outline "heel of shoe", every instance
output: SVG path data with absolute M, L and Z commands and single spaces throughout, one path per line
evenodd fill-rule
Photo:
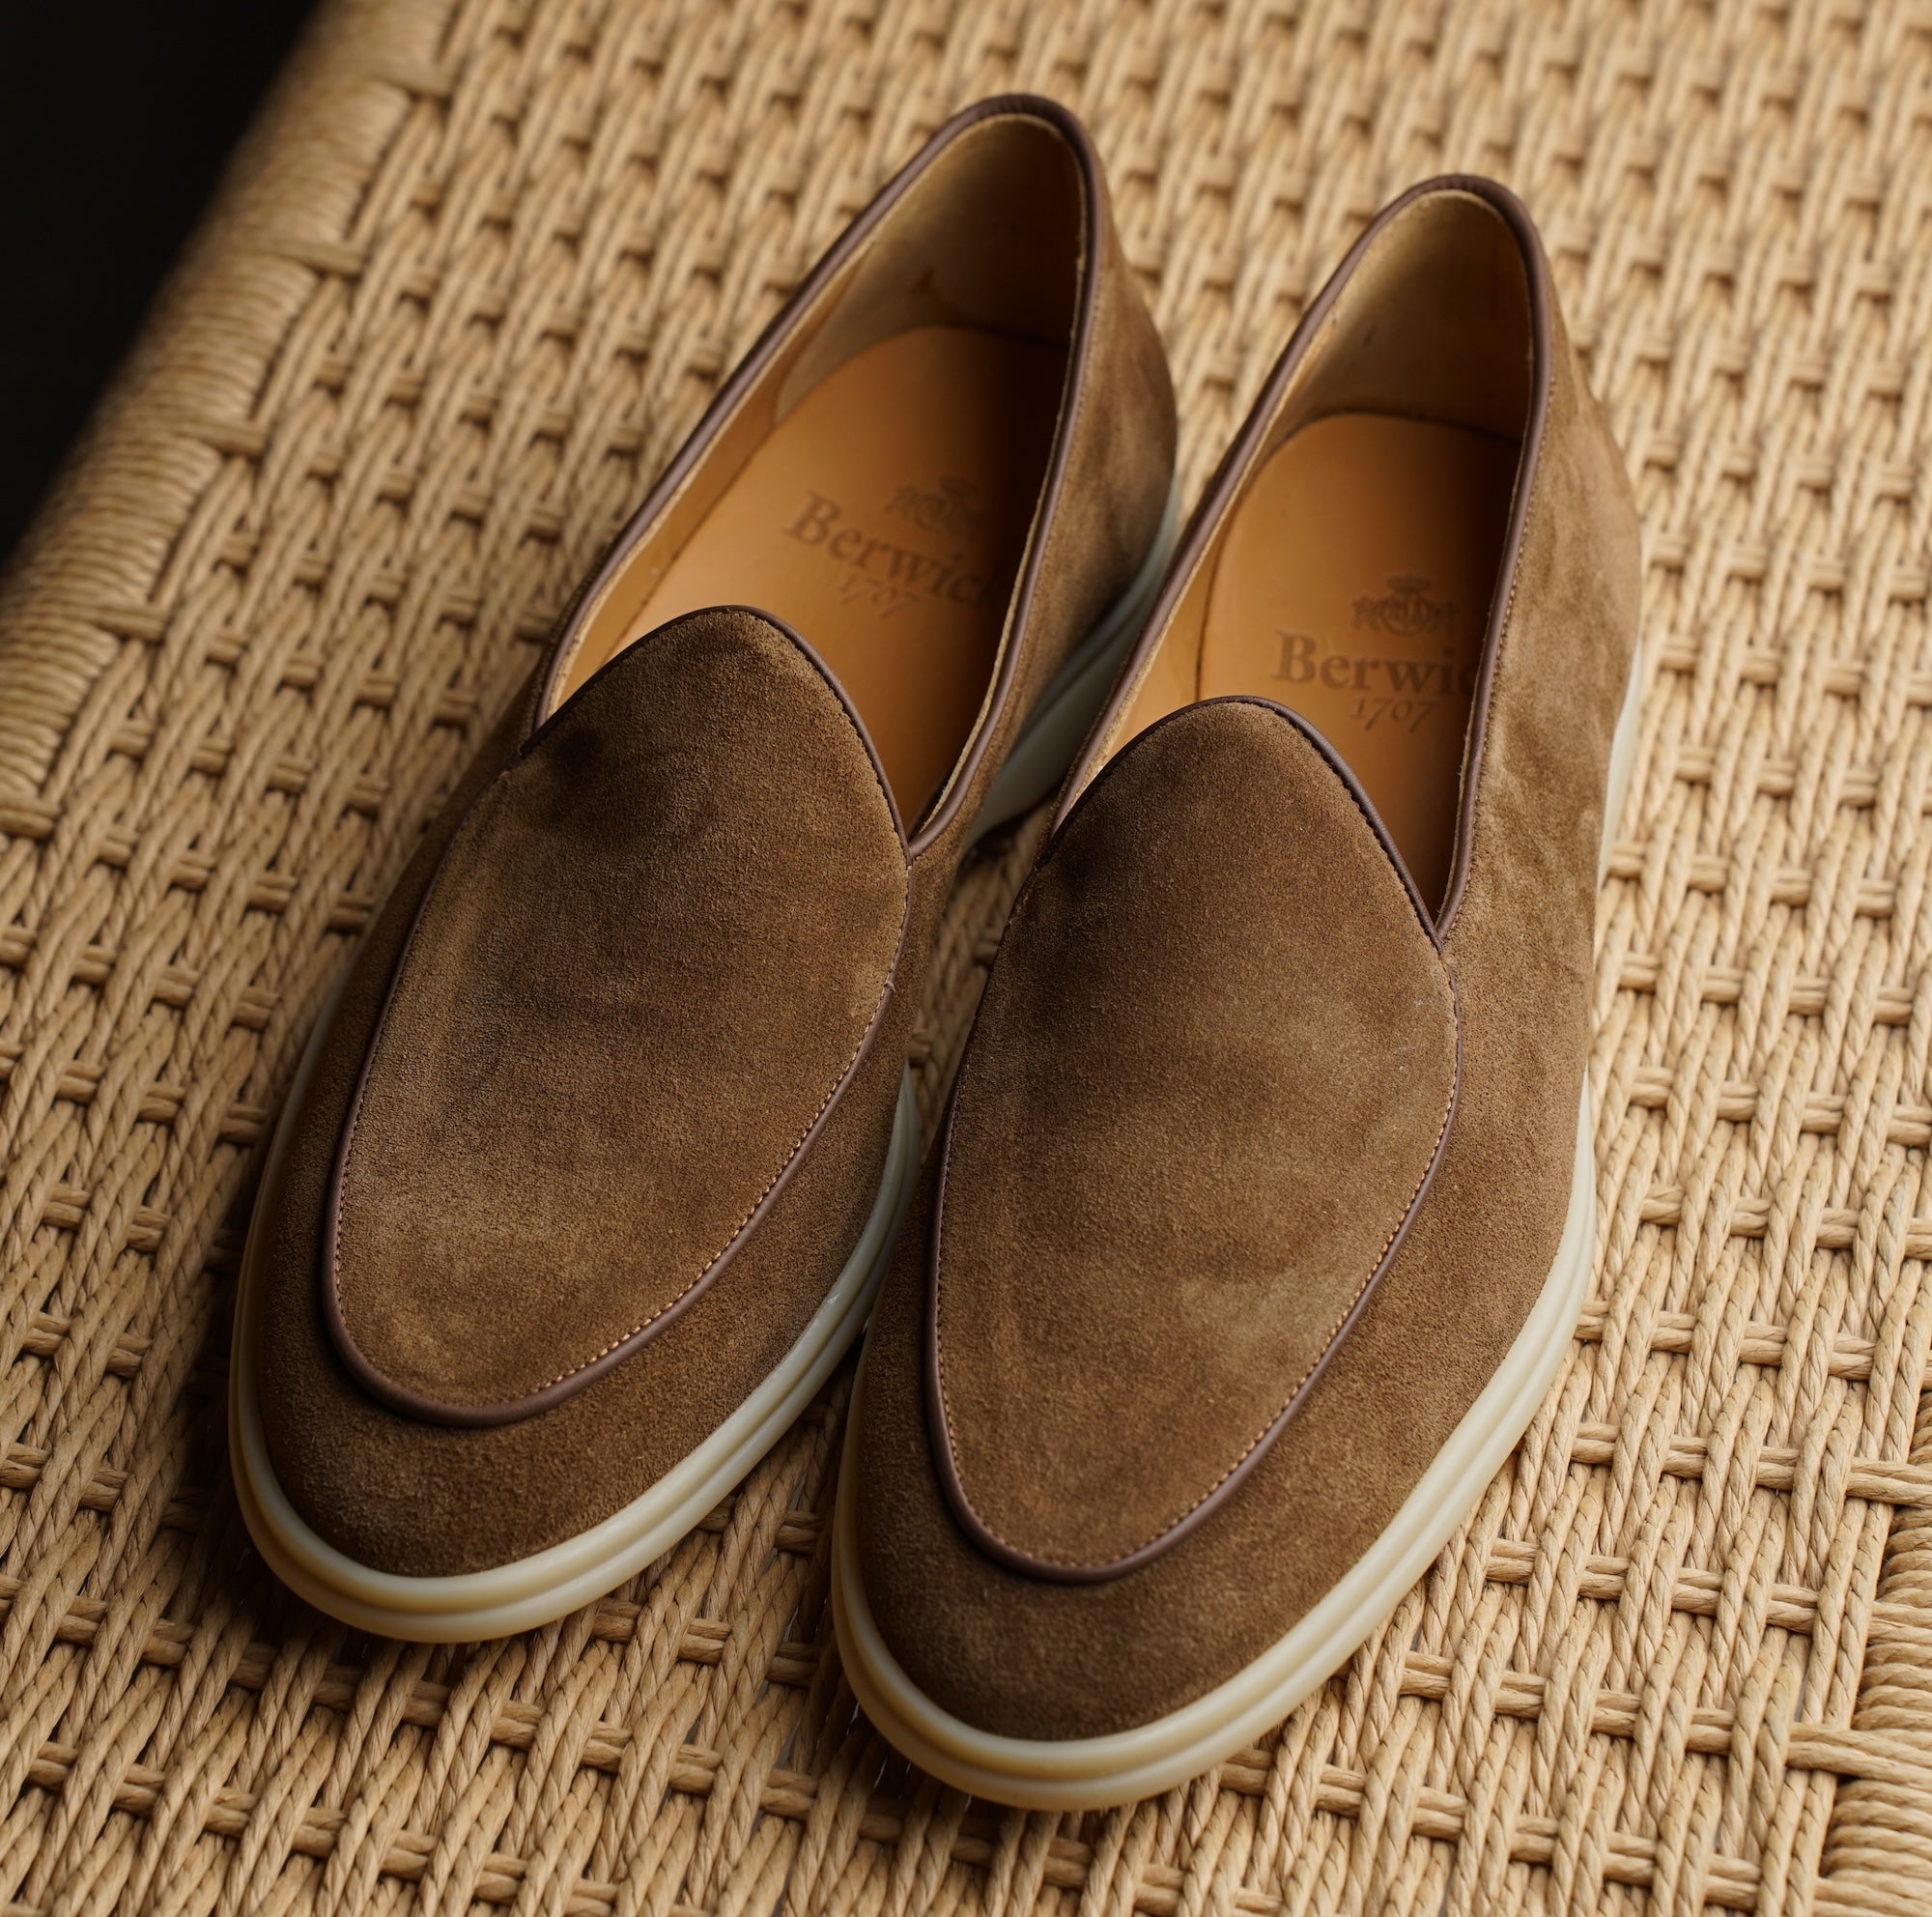
M 1159 529 L 1130 586 L 1072 651 L 1029 714 L 976 819 L 972 835 L 974 841 L 1029 811 L 1051 794 L 1071 762 L 1136 639 L 1166 571 L 1179 529 L 1178 479 L 1169 496 Z

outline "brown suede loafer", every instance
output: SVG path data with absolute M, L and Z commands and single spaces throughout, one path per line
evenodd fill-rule
M 1417 188 L 1376 220 L 1308 313 L 1208 492 L 1124 676 L 1079 761 L 1007 930 L 966 1052 L 937 1161 L 923 1182 L 868 1339 L 840 1482 L 834 1607 L 844 1667 L 867 1714 L 911 1758 L 955 1787 L 1022 1806 L 1092 1808 L 1168 1788 L 1246 1745 L 1333 1672 L 1426 1568 L 1521 1435 L 1556 1372 L 1589 1283 L 1595 1183 L 1583 1100 L 1600 851 L 1634 748 L 1638 532 L 1626 472 L 1567 342 L 1536 235 L 1519 202 L 1492 183 L 1456 178 Z
M 1176 429 L 1163 352 L 1118 248 L 1096 158 L 1077 122 L 1050 101 L 989 100 L 946 126 L 844 234 L 740 367 L 563 618 L 553 646 L 406 869 L 316 1031 L 272 1147 L 243 1264 L 234 1352 L 230 1439 L 242 1509 L 263 1556 L 302 1596 L 355 1626 L 415 1639 L 473 1639 L 541 1623 L 603 1593 L 676 1542 L 749 1471 L 850 1347 L 868 1312 L 920 1158 L 904 1057 L 944 902 L 972 838 L 1051 792 L 1113 680 L 1162 574 Z

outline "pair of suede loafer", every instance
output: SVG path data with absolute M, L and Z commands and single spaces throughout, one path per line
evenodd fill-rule
M 1514 197 L 1473 178 L 1418 186 L 1373 222 L 1301 323 L 1173 556 L 1174 404 L 1161 346 L 1120 252 L 1093 148 L 1060 106 L 1014 97 L 980 102 L 943 129 L 844 234 L 749 356 L 561 620 L 555 641 L 417 850 L 318 1025 L 268 1160 L 238 1302 L 230 1433 L 242 1506 L 264 1557 L 297 1591 L 352 1625 L 414 1639 L 484 1638 L 553 1619 L 638 1572 L 709 1514 L 870 1327 L 847 1429 L 833 1548 L 837 1638 L 858 1700 L 901 1750 L 950 1783 L 1011 1804 L 1088 1808 L 1167 1788 L 1246 1744 L 1331 1673 L 1418 1577 L 1520 1437 L 1555 1372 L 1587 1287 L 1595 1187 L 1583 1103 L 1598 863 L 1633 746 L 1637 531 L 1624 469 L 1567 342 L 1536 235 Z M 1058 791 L 1057 809 L 1004 937 L 938 1137 L 923 1151 L 905 1060 L 947 895 L 973 841 Z

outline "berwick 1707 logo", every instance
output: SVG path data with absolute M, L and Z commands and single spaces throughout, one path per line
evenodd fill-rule
M 844 571 L 838 591 L 842 603 L 864 606 L 882 618 L 925 599 L 982 610 L 992 603 L 996 583 L 989 572 L 960 550 L 944 559 L 894 539 L 876 535 L 848 521 L 838 501 L 812 489 L 784 534 L 818 551 Z M 964 481 L 942 480 L 938 489 L 901 488 L 886 506 L 921 529 L 963 538 L 980 529 L 986 517 Z
M 1414 732 L 1438 710 L 1462 715 L 1474 691 L 1480 664 L 1461 656 L 1456 646 L 1444 644 L 1435 656 L 1372 653 L 1321 645 L 1314 634 L 1277 628 L 1280 650 L 1273 677 L 1285 683 L 1356 695 L 1347 710 L 1367 730 L 1385 726 Z M 1398 640 L 1452 631 L 1458 611 L 1453 603 L 1427 598 L 1428 580 L 1402 575 L 1389 581 L 1390 592 L 1381 598 L 1365 596 L 1355 600 L 1352 628 L 1381 631 Z

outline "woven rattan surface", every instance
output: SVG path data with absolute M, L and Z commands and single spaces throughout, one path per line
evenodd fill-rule
M 5 591 L 0 657 L 0 1074 L 5 1074 L 0 1892 L 14 1909 L 738 1911 L 1300 1910 L 1921 1912 L 1932 1906 L 1932 1417 L 1920 1401 L 1932 1310 L 1932 11 L 1915 0 L 958 4 L 334 0 L 308 41 Z M 257 1153 L 313 1016 L 433 804 L 532 654 L 559 599 L 802 269 L 921 135 L 965 100 L 1017 84 L 1057 92 L 1091 118 L 1177 368 L 1188 483 L 1197 484 L 1304 300 L 1379 201 L 1450 165 L 1494 171 L 1525 192 L 1636 478 L 1645 520 L 1648 680 L 1638 774 L 1603 900 L 1595 1103 L 1602 1208 L 1597 1289 L 1559 1388 L 1472 1519 L 1385 1630 L 1264 1745 L 1162 1801 L 1084 1819 L 991 1812 L 909 1774 L 855 1713 L 828 1637 L 825 1545 L 843 1378 L 706 1528 L 617 1596 L 531 1637 L 452 1653 L 353 1638 L 288 1598 L 249 1553 L 229 1484 L 222 1421 L 228 1310 Z M 968 873 L 920 1042 L 931 1107 L 1031 839 L 1025 828 Z

